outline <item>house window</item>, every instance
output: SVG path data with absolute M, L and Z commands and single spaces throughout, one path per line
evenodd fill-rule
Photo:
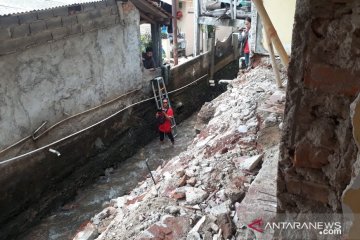
M 81 12 L 81 5 L 74 5 L 76 6 L 72 6 L 68 7 L 68 13 L 69 15 L 73 15 L 79 12 Z

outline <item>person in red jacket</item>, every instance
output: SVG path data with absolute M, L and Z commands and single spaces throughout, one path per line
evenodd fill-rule
M 165 135 L 166 134 L 169 138 L 172 144 L 174 144 L 174 138 L 172 134 L 171 124 L 171 120 L 173 117 L 173 111 L 171 107 L 169 107 L 169 104 L 167 99 L 163 99 L 163 109 L 159 109 L 156 114 L 156 118 L 158 122 L 159 127 L 158 127 L 160 139 L 160 142 L 163 142 Z
M 239 42 L 240 52 L 239 67 L 242 69 L 251 67 L 250 66 L 250 44 L 249 39 L 250 35 L 251 23 L 251 19 L 250 17 L 246 17 L 245 22 L 245 28 L 240 29 Z
M 250 17 L 246 17 L 245 22 L 245 37 L 244 52 L 245 60 L 245 64 L 247 68 L 249 67 L 250 59 L 250 49 L 249 38 L 249 34 L 251 26 L 251 19 Z

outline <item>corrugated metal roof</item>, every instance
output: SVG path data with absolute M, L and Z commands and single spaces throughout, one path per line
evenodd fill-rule
M 161 0 L 161 1 L 166 3 L 170 5 L 172 5 L 172 0 Z
M 98 2 L 103 1 L 101 0 L 0 0 L 0 16 L 15 14 L 25 13 L 26 12 L 42 10 L 59 7 L 71 5 L 87 3 Z

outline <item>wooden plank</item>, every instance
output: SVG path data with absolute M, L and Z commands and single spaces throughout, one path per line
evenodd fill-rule
M 221 19 L 213 17 L 201 16 L 198 20 L 198 24 L 208 25 L 219 26 L 223 26 L 238 27 L 240 28 L 245 27 L 244 20 L 242 19 Z
M 273 45 L 271 42 L 269 37 L 267 33 L 265 33 L 266 40 L 268 45 L 269 53 L 271 58 L 272 66 L 274 72 L 276 83 L 278 88 L 282 88 L 282 84 L 280 76 L 280 73 L 275 59 L 275 55 Z
M 156 22 L 155 20 L 148 16 L 144 13 L 140 11 L 140 17 L 145 20 L 146 20 L 146 22 L 153 24 L 157 23 Z

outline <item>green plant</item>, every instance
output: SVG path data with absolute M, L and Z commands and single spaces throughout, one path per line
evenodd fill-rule
M 201 25 L 200 28 L 201 32 L 205 33 L 207 32 L 208 39 L 209 38 L 213 37 L 212 36 L 218 28 L 218 27 L 211 25 Z
M 211 25 L 207 25 L 208 37 L 210 38 L 214 36 L 215 35 L 216 27 L 216 26 Z
M 161 32 L 161 39 L 167 39 L 168 38 L 168 34 L 163 32 Z
M 147 47 L 151 47 L 152 45 L 151 38 L 151 34 L 149 33 L 144 33 L 146 34 L 141 34 L 140 37 L 140 42 L 141 46 L 140 47 L 141 52 L 145 52 L 145 51 Z

